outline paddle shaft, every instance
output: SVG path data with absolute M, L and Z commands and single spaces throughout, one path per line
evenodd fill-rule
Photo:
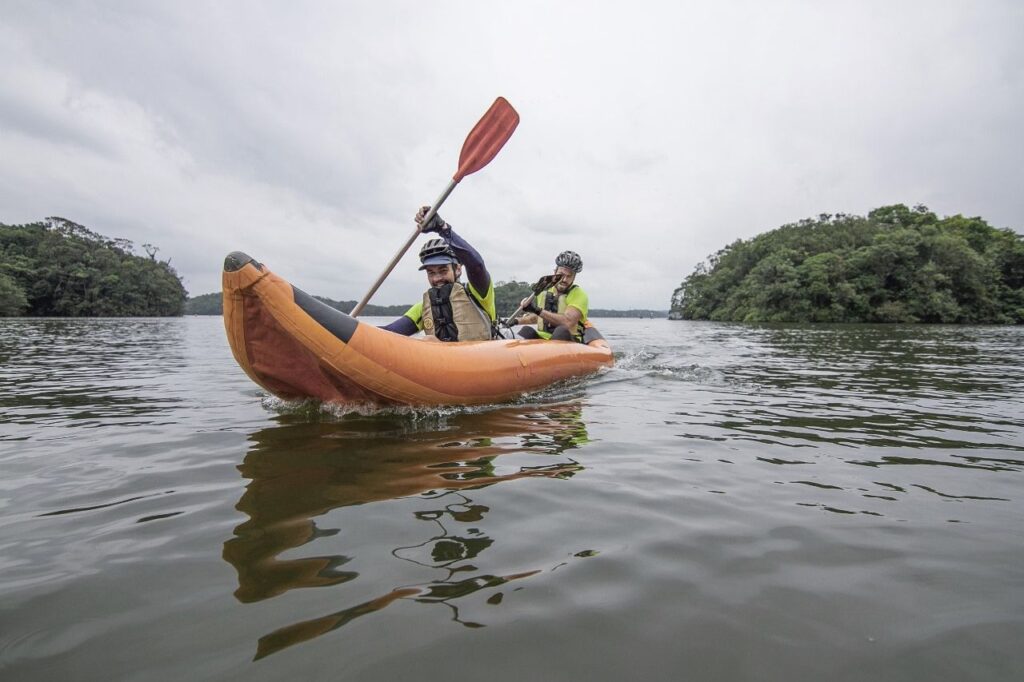
M 546 276 L 541 278 L 531 289 L 532 297 L 538 296 L 541 292 L 558 283 L 563 276 L 559 274 L 555 276 Z M 505 323 L 506 328 L 511 328 L 515 319 L 524 309 L 526 305 L 521 305 L 513 314 L 506 318 Z
M 357 317 L 385 280 L 421 233 L 420 225 L 428 225 L 430 221 L 437 213 L 439 208 L 459 183 L 453 179 L 446 189 L 438 198 L 415 230 L 389 263 L 365 296 L 350 312 L 350 316 Z
M 465 141 L 459 157 L 459 165 L 450 184 L 433 205 L 407 241 L 394 257 L 363 299 L 354 308 L 350 314 L 353 318 L 359 314 L 417 237 L 422 231 L 422 226 L 427 225 L 462 178 L 483 168 L 493 159 L 510 137 L 519 123 L 519 115 L 504 97 L 498 97 L 492 105 L 470 132 Z

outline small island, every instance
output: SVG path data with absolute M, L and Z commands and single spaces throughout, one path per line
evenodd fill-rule
M 1009 229 L 996 229 L 981 218 L 957 215 L 940 219 L 925 207 L 898 204 L 875 209 L 866 216 L 825 214 L 729 244 L 695 269 L 672 295 L 670 319 L 758 322 L 1003 324 L 1024 324 L 1024 237 Z
M 179 316 L 184 313 L 187 293 L 179 277 L 169 262 L 155 259 L 158 248 L 150 244 L 143 245 L 146 256 L 135 255 L 133 243 L 125 239 L 109 239 L 67 219 L 52 216 L 41 222 L 19 225 L 0 224 L 0 316 L 119 317 L 150 316 Z

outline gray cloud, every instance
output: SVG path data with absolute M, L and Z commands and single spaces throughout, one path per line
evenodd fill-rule
M 195 293 L 217 290 L 222 253 L 245 249 L 306 290 L 336 297 L 358 298 L 412 229 L 411 214 L 437 196 L 452 174 L 464 136 L 497 94 L 507 96 L 523 117 L 515 136 L 489 167 L 465 180 L 441 213 L 483 252 L 496 279 L 533 279 L 563 247 L 581 251 L 588 265 L 581 280 L 597 307 L 666 307 L 672 290 L 697 262 L 732 241 L 820 212 L 863 213 L 886 202 L 925 203 L 938 212 L 982 215 L 998 226 L 1023 228 L 1020 110 L 1024 99 L 1024 13 L 1017 2 L 970 3 L 601 3 L 300 3 L 289 5 L 158 3 L 6 2 L 0 37 L 0 222 L 24 222 L 61 214 L 103 233 L 159 245 Z M 425 286 L 409 255 L 374 299 L 383 303 L 413 301 Z

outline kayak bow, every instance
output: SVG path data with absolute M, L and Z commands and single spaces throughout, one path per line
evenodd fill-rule
M 564 341 L 527 340 L 523 339 L 442 343 L 429 338 L 403 336 L 363 322 L 331 307 L 296 288 L 244 253 L 234 251 L 225 260 L 223 275 L 223 319 L 234 358 L 251 379 L 272 394 L 285 399 L 311 399 L 342 404 L 401 405 L 466 405 L 504 402 L 568 378 L 586 375 L 613 364 L 611 349 L 594 327 L 589 330 L 586 344 Z

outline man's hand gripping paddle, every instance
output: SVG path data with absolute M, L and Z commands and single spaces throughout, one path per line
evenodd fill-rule
M 531 290 L 534 297 L 558 283 L 562 278 L 562 274 L 557 273 L 555 274 L 542 276 L 535 284 L 531 286 Z M 504 325 L 510 329 L 514 324 L 517 317 L 523 311 L 524 306 L 520 305 L 518 309 L 504 321 Z

